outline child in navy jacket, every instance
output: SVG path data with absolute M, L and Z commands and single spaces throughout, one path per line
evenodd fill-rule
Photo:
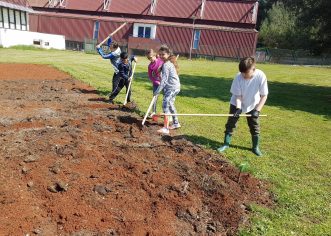
M 118 68 L 118 72 L 115 77 L 114 83 L 115 85 L 111 94 L 110 93 L 109 102 L 113 104 L 113 101 L 125 85 L 126 88 L 127 93 L 128 92 L 129 82 L 130 84 L 130 79 L 132 75 L 132 61 L 137 61 L 137 58 L 133 56 L 129 59 L 128 60 L 128 55 L 125 51 L 120 54 L 120 61 L 117 67 Z M 127 102 L 131 102 L 131 91 L 129 91 L 128 95 Z

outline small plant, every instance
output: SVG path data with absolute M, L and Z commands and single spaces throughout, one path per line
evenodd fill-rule
M 205 148 L 207 149 L 211 149 L 212 147 L 210 143 L 206 143 L 208 144 L 205 144 Z
M 238 181 L 239 184 L 241 173 L 247 172 L 249 167 L 249 165 L 246 161 L 245 163 L 241 163 L 239 166 L 239 170 Z

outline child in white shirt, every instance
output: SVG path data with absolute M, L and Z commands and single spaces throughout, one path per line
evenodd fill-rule
M 259 115 L 267 99 L 268 91 L 267 79 L 265 74 L 260 70 L 256 69 L 255 59 L 251 57 L 248 57 L 241 60 L 239 64 L 239 69 L 240 73 L 237 74 L 232 84 L 231 89 L 232 96 L 230 102 L 230 113 L 234 116 L 229 117 L 226 126 L 224 141 L 224 145 L 217 149 L 219 152 L 223 152 L 229 147 L 233 131 L 239 119 L 241 113 L 245 113 L 251 115 L 251 117 L 247 117 L 247 121 L 252 137 L 252 151 L 258 156 L 263 156 L 259 148 L 260 135 Z

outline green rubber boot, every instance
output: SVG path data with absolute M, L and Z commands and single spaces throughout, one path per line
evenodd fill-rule
M 259 148 L 260 138 L 260 136 L 258 135 L 252 135 L 252 144 L 253 142 L 252 152 L 258 156 L 262 156 L 262 153 Z
M 227 148 L 228 150 L 231 140 L 231 134 L 227 133 L 226 132 L 224 139 L 224 143 L 222 147 L 221 145 L 221 147 L 216 150 L 221 153 L 225 151 Z

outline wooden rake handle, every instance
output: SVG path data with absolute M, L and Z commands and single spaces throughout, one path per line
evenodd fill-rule
M 166 114 L 162 113 L 160 114 L 155 114 L 155 116 L 191 116 L 208 117 L 230 117 L 234 115 L 232 114 Z M 240 117 L 250 117 L 253 115 L 247 114 L 241 114 Z M 258 117 L 267 117 L 267 115 L 261 115 Z
M 127 93 L 126 94 L 125 100 L 123 105 L 126 105 L 127 103 L 128 96 L 130 91 L 133 80 L 134 75 L 136 68 L 137 63 L 135 62 L 132 72 L 132 74 L 130 78 L 128 79 L 130 80 Z
M 150 113 L 150 109 L 151 110 L 155 100 L 157 96 L 153 96 L 152 100 L 146 113 L 142 122 L 143 127 L 145 123 L 148 115 Z
M 97 47 L 101 47 L 101 45 L 102 45 L 111 37 L 124 27 L 127 23 L 126 21 L 125 23 L 124 23 L 120 26 L 114 31 L 104 39 L 101 43 L 97 45 Z

